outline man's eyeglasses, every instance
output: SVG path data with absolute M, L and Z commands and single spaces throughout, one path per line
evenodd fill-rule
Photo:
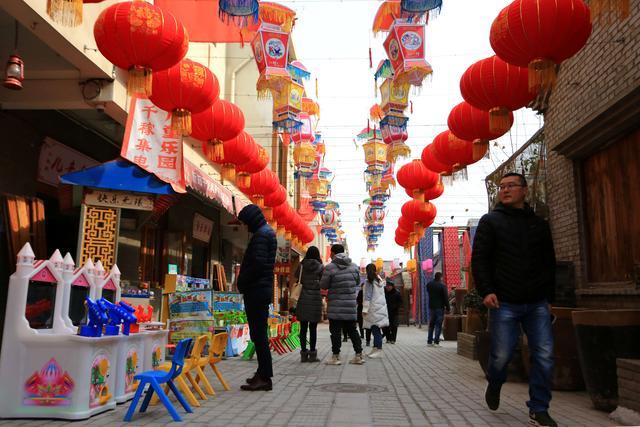
M 521 184 L 510 183 L 506 184 L 502 184 L 497 188 L 502 191 L 508 189 L 510 190 L 516 187 L 523 187 L 523 185 Z

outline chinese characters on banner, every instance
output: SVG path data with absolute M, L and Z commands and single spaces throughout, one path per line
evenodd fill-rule
M 121 156 L 134 163 L 171 185 L 175 191 L 185 193 L 185 184 L 183 170 L 182 139 L 178 132 L 174 132 L 171 128 L 171 114 L 158 108 L 149 100 L 145 98 L 133 97 L 131 102 L 122 149 Z
M 214 222 L 195 212 L 193 222 L 193 238 L 200 240 L 204 242 L 209 243 L 213 229 Z
M 203 172 L 195 165 L 188 160 L 184 158 L 184 172 L 186 185 L 203 196 L 218 202 L 229 212 L 233 212 L 233 197 L 231 191 L 211 178 L 210 176 Z
M 91 158 L 82 154 L 75 150 L 47 137 L 44 141 L 40 150 L 38 169 L 38 181 L 54 186 L 58 186 L 59 182 L 59 176 L 72 172 L 82 170 L 100 163 Z
M 135 193 L 130 193 L 102 190 L 87 190 L 84 199 L 85 204 L 95 206 L 100 206 L 116 208 L 122 208 L 138 210 L 152 211 L 154 207 L 154 197 L 151 195 Z

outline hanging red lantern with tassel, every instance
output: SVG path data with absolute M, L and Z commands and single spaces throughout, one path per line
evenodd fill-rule
M 440 179 L 437 184 L 434 186 L 425 190 L 424 191 L 424 197 L 425 201 L 430 201 L 435 199 L 441 196 L 444 192 L 444 185 Z M 413 197 L 413 193 L 411 190 L 405 189 L 405 193 L 410 197 Z
M 511 64 L 529 69 L 528 78 L 529 92 L 537 92 L 553 87 L 556 79 L 556 66 L 580 51 L 587 41 L 592 31 L 589 8 L 583 0 L 544 1 L 536 0 L 515 0 L 499 12 L 491 27 L 490 34 L 490 42 L 493 49 L 501 59 Z
M 492 132 L 490 128 L 489 112 L 473 107 L 470 103 L 462 102 L 453 108 L 448 117 L 448 127 L 455 136 L 462 139 L 472 141 L 474 145 L 474 158 L 485 154 L 480 154 L 487 151 L 489 141 L 499 138 L 506 133 L 506 131 L 496 132 Z M 513 120 L 513 115 L 510 111 L 508 119 L 512 126 Z
M 249 187 L 251 182 L 251 175 L 259 172 L 266 168 L 269 161 L 269 157 L 266 149 L 261 145 L 256 143 L 258 154 L 246 162 L 236 166 L 236 184 L 240 187 Z
M 495 132 L 507 132 L 511 125 L 509 112 L 525 107 L 537 94 L 529 92 L 528 75 L 528 69 L 509 64 L 495 55 L 476 62 L 467 69 L 460 80 L 460 90 L 464 100 L 475 107 L 490 112 L 490 131 Z
M 424 191 L 429 188 L 433 187 L 438 182 L 439 178 L 438 174 L 426 168 L 420 159 L 415 159 L 404 165 L 398 170 L 396 177 L 398 184 L 404 188 L 411 191 L 414 199 L 424 202 Z
M 244 128 L 245 121 L 243 112 L 235 104 L 219 98 L 213 105 L 201 112 L 192 115 L 192 137 L 207 143 L 205 153 L 207 153 L 207 157 L 216 162 L 221 161 L 224 157 L 223 141 L 229 140 L 239 135 Z
M 434 151 L 433 143 L 426 145 L 423 150 L 421 156 L 421 160 L 424 166 L 428 169 L 434 172 L 445 175 L 451 175 L 453 172 L 453 165 L 444 163 L 439 160 Z
M 258 156 L 258 146 L 253 137 L 245 131 L 242 131 L 239 135 L 223 143 L 224 149 L 224 154 L 223 158 L 217 161 L 212 159 L 211 160 L 222 165 L 222 171 L 221 173 L 223 180 L 234 182 L 236 178 L 236 165 L 241 165 L 246 163 L 252 159 Z
M 264 205 L 263 212 L 267 221 L 269 222 L 273 221 L 273 208 L 282 204 L 287 200 L 287 192 L 284 186 L 279 184 L 276 190 L 264 196 Z
M 486 152 L 487 146 L 484 146 L 484 151 L 479 151 L 477 159 L 474 156 L 473 143 L 459 138 L 453 134 L 448 129 L 435 137 L 433 143 L 436 157 L 443 163 L 452 165 L 454 172 L 462 169 L 468 165 L 475 163 L 483 157 Z
M 161 71 L 174 66 L 185 57 L 189 44 L 188 35 L 183 25 L 172 15 L 164 11 L 159 7 L 143 1 L 129 1 L 114 4 L 105 9 L 98 17 L 94 25 L 94 37 L 98 48 L 102 55 L 115 65 L 129 71 L 127 86 L 129 95 L 142 94 L 148 97 L 152 94 L 152 71 Z
M 424 229 L 431 225 L 435 219 L 437 214 L 436 208 L 432 203 L 413 200 L 403 204 L 401 211 L 402 216 L 413 222 L 413 230 L 420 238 L 424 233 Z
M 266 168 L 257 173 L 252 174 L 249 187 L 240 187 L 240 190 L 245 194 L 257 205 L 262 209 L 264 206 L 264 196 L 276 191 L 278 189 L 279 181 L 277 175 L 269 169 Z
M 218 100 L 220 88 L 216 77 L 205 65 L 186 59 L 181 61 L 176 65 L 166 70 L 153 72 L 153 84 L 155 89 L 149 98 L 157 107 L 172 113 L 171 122 L 172 129 L 186 136 L 191 134 L 192 126 L 191 115 L 203 111 L 211 106 Z

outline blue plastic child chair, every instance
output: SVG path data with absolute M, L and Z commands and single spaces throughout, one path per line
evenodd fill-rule
M 153 392 L 157 393 L 159 398 L 173 418 L 176 423 L 183 420 L 176 410 L 160 385 L 166 382 L 188 414 L 193 412 L 193 411 L 175 385 L 172 380 L 181 374 L 184 364 L 184 359 L 192 344 L 192 338 L 188 338 L 180 341 L 177 345 L 172 360 L 172 365 L 169 371 L 154 370 L 141 373 L 133 378 L 140 381 L 133 399 L 124 418 L 124 421 L 130 422 L 139 400 L 147 385 L 149 386 L 141 407 L 140 412 L 145 412 L 150 402 Z

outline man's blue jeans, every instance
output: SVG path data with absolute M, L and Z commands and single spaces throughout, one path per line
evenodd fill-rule
M 554 365 L 553 340 L 550 310 L 546 301 L 533 304 L 513 304 L 501 302 L 499 308 L 490 310 L 491 351 L 489 359 L 487 379 L 492 388 L 500 388 L 507 378 L 507 366 L 511 359 L 519 338 L 521 325 L 527 337 L 531 361 L 529 385 L 530 400 L 526 403 L 532 412 L 548 411 L 551 394 L 551 384 Z
M 428 334 L 428 344 L 435 342 L 437 345 L 439 342 L 442 329 L 442 325 L 444 317 L 444 309 L 430 309 L 429 323 Z M 433 333 L 435 328 L 435 334 Z

